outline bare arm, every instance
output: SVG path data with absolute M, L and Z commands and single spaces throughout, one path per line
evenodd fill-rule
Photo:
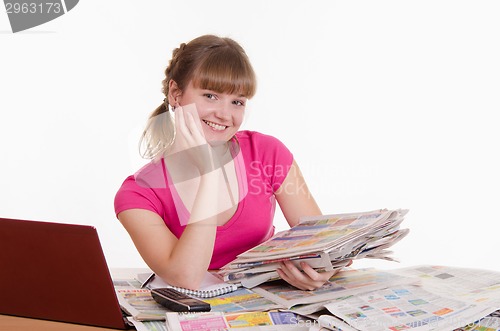
M 321 211 L 308 188 L 304 178 L 295 160 L 285 180 L 279 189 L 275 194 L 278 202 L 287 221 L 291 227 L 297 224 L 302 216 L 308 216 L 321 215 Z M 278 270 L 280 277 L 299 289 L 312 290 L 322 286 L 327 281 L 331 278 L 335 272 L 333 271 L 319 273 L 306 264 L 301 264 L 302 272 L 292 263 L 284 262 Z
M 283 183 L 275 194 L 281 209 L 290 227 L 296 225 L 299 221 L 300 217 L 305 216 L 322 215 L 321 211 L 314 198 L 308 188 L 304 178 L 296 162 L 294 161 Z
M 182 235 L 177 239 L 168 228 L 161 217 L 153 212 L 141 209 L 132 209 L 121 212 L 118 216 L 120 221 L 128 232 L 141 256 L 150 268 L 160 277 L 172 285 L 195 289 L 199 286 L 208 267 L 212 256 L 217 226 L 216 221 L 216 216 L 187 225 Z M 201 180 L 196 199 L 204 200 L 202 203 L 194 204 L 201 207 L 215 196 L 210 179 Z M 197 212 L 195 208 L 192 214 Z
M 125 210 L 117 216 L 128 232 L 143 259 L 156 274 L 170 284 L 182 287 L 194 289 L 198 288 L 210 264 L 215 243 L 218 214 L 218 188 L 222 174 L 220 170 L 205 173 L 199 177 L 199 182 L 188 222 L 182 234 L 179 239 L 169 230 L 160 216 L 153 212 L 140 209 Z M 211 156 L 210 152 L 195 154 L 197 149 L 190 147 L 208 145 L 202 134 L 198 128 L 192 115 L 188 114 L 184 116 L 183 110 L 180 106 L 176 112 L 176 129 L 179 134 L 175 141 L 179 144 L 184 144 L 185 150 L 193 153 L 190 161 L 199 168 L 204 167 L 212 161 L 205 158 Z

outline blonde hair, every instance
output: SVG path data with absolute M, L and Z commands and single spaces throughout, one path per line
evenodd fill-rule
M 165 96 L 164 102 L 151 114 L 141 138 L 141 146 L 144 146 L 144 150 L 141 154 L 145 158 L 155 159 L 162 156 L 172 144 L 175 137 L 175 128 L 172 116 L 168 108 L 169 83 L 172 79 L 182 92 L 192 80 L 194 87 L 211 90 L 219 93 L 240 94 L 250 99 L 256 92 L 256 77 L 247 55 L 242 47 L 235 41 L 229 38 L 224 38 L 212 35 L 203 35 L 187 43 L 183 43 L 173 51 L 171 60 L 165 71 L 165 78 L 162 82 L 162 91 Z

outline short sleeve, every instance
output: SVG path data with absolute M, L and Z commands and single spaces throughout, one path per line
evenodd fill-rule
M 137 172 L 136 174 L 125 179 L 115 196 L 114 205 L 116 215 L 125 210 L 132 209 L 145 209 L 156 213 L 160 216 L 164 214 L 164 208 L 159 195 L 166 188 L 166 184 L 163 170 L 161 162 L 157 164 L 151 163 Z

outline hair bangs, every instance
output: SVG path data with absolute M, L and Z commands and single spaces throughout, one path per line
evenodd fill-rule
M 195 87 L 214 91 L 219 93 L 238 94 L 250 99 L 255 95 L 256 89 L 256 79 L 255 74 L 246 55 L 229 48 L 222 49 L 218 48 L 217 52 L 209 52 L 205 58 L 194 71 L 192 80 Z

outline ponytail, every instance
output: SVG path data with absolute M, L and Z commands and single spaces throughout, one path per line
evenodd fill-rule
M 156 160 L 162 157 L 173 143 L 175 136 L 175 127 L 171 112 L 168 111 L 168 102 L 165 100 L 160 106 L 156 108 L 149 118 L 140 140 L 140 153 L 143 158 L 146 158 Z

